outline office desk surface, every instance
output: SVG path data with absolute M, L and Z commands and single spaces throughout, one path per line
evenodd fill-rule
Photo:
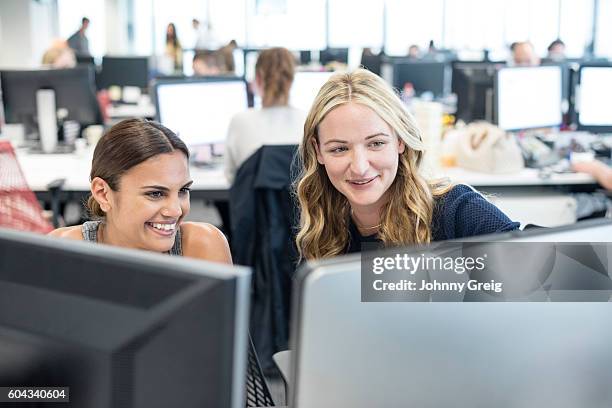
M 579 173 L 555 173 L 551 174 L 547 177 L 542 177 L 539 170 L 526 168 L 517 173 L 501 174 L 492 174 L 476 172 L 456 167 L 445 168 L 440 171 L 440 174 L 450 177 L 452 181 L 469 184 L 475 187 L 510 187 L 533 186 L 583 185 L 595 184 L 596 182 L 590 175 Z
M 93 150 L 90 149 L 79 155 L 75 154 L 30 154 L 21 150 L 17 150 L 17 157 L 30 188 L 36 192 L 46 191 L 48 183 L 57 179 L 64 178 L 63 191 L 89 192 L 89 175 Z M 470 171 L 459 168 L 447 168 L 441 170 L 439 174 L 450 177 L 453 182 L 469 184 L 475 187 L 506 187 L 519 189 L 523 187 L 543 186 L 545 187 L 595 184 L 595 180 L 589 175 L 577 173 L 559 174 L 553 174 L 547 178 L 540 177 L 538 171 L 534 169 L 524 169 L 517 173 L 495 175 Z M 226 195 L 229 185 L 221 165 L 210 168 L 201 168 L 191 167 L 191 176 L 194 181 L 192 189 L 196 195 L 201 194 L 205 199 L 207 194 L 213 198 L 222 198 L 215 196 Z
M 43 192 L 47 190 L 47 185 L 52 181 L 59 179 L 65 179 L 62 190 L 71 192 L 84 193 L 90 191 L 89 173 L 90 173 L 93 150 L 88 150 L 79 155 L 73 154 L 31 154 L 17 150 L 17 157 L 27 182 L 32 190 L 36 192 Z M 203 168 L 190 167 L 190 173 L 194 182 L 192 186 L 193 196 L 211 199 L 227 199 L 229 184 L 224 174 L 222 166 Z

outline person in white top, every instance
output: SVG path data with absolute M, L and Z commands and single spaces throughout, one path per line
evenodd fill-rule
M 218 41 L 210 23 L 206 21 L 202 24 L 199 20 L 194 18 L 192 21 L 192 25 L 194 30 L 195 36 L 194 50 L 215 50 L 221 46 L 221 43 Z
M 298 144 L 302 138 L 306 112 L 289 106 L 289 95 L 294 76 L 295 62 L 293 55 L 286 48 L 271 48 L 260 53 L 256 65 L 255 91 L 262 96 L 262 109 L 256 109 L 252 108 L 233 117 L 229 127 L 225 149 L 225 173 L 229 182 L 233 183 L 237 171 L 241 165 L 245 161 L 262 145 Z

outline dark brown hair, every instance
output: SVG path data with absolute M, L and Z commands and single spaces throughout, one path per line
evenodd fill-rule
M 139 119 L 127 119 L 116 124 L 107 131 L 95 147 L 90 175 L 90 181 L 97 177 L 103 179 L 113 191 L 119 191 L 120 179 L 131 168 L 159 154 L 171 153 L 178 150 L 184 153 L 185 157 L 189 160 L 189 151 L 183 141 L 171 130 L 156 122 Z M 90 218 L 104 218 L 105 214 L 94 197 L 90 196 L 87 202 Z
M 262 100 L 263 106 L 287 105 L 289 100 L 289 93 L 294 78 L 295 64 L 295 58 L 286 48 L 279 47 L 267 49 L 261 52 L 256 63 L 256 74 L 260 77 L 263 84 L 263 96 Z

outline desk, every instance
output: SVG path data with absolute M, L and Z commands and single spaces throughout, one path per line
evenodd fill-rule
M 512 218 L 524 224 L 531 223 L 544 226 L 555 226 L 575 222 L 575 201 L 568 193 L 572 188 L 585 186 L 595 188 L 596 182 L 590 175 L 573 173 L 565 174 L 553 174 L 548 178 L 541 178 L 535 169 L 525 169 L 518 173 L 495 175 L 474 172 L 458 168 L 442 169 L 438 174 L 450 177 L 453 182 L 468 184 L 490 195 L 489 199 Z M 60 197 L 66 200 L 80 200 L 89 193 L 89 177 L 92 149 L 80 154 L 57 155 L 29 154 L 17 150 L 17 156 L 29 185 L 40 199 L 48 199 L 46 187 L 51 181 L 62 178 L 66 179 Z M 194 182 L 192 189 L 192 198 L 206 200 L 227 201 L 229 194 L 229 184 L 225 177 L 222 166 L 203 169 L 191 167 L 191 175 Z
M 144 118 L 154 118 L 156 115 L 156 110 L 154 105 L 149 102 L 142 104 L 135 105 L 123 104 L 115 106 L 110 106 L 107 112 L 111 120 L 118 120 L 135 117 Z
M 597 184 L 593 177 L 587 174 L 579 173 L 550 174 L 550 177 L 541 177 L 538 170 L 526 168 L 517 173 L 505 174 L 496 174 L 496 175 L 472 171 L 456 167 L 441 169 L 438 174 L 449 177 L 453 182 L 468 184 L 475 187 L 515 188 L 520 187 L 551 187 L 585 185 L 593 185 Z
M 93 149 L 85 151 L 82 155 L 70 154 L 29 154 L 21 150 L 16 150 L 17 158 L 30 188 L 42 199 L 46 199 L 47 186 L 50 182 L 61 178 L 65 179 L 61 195 L 67 199 L 79 198 L 88 194 L 90 190 L 89 176 L 93 154 Z M 191 176 L 194 181 L 191 194 L 193 198 L 209 200 L 228 200 L 229 184 L 226 180 L 222 166 L 203 169 L 203 168 L 190 167 Z

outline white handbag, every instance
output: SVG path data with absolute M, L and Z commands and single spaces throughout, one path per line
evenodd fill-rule
M 477 122 L 469 125 L 462 129 L 459 139 L 457 155 L 457 162 L 458 166 L 471 170 L 489 173 L 508 173 L 517 172 L 524 168 L 524 160 L 519 146 L 513 135 L 508 133 L 497 127 L 485 122 Z

